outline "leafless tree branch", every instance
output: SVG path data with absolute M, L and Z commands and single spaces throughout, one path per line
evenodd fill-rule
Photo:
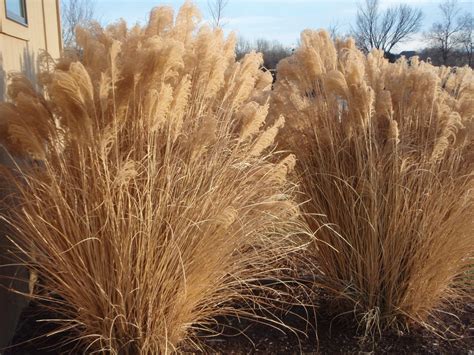
M 327 29 L 329 33 L 332 40 L 335 41 L 338 39 L 344 39 L 348 37 L 349 36 L 347 33 L 343 33 L 341 29 L 341 25 L 339 21 L 332 21 L 329 25 Z
M 356 21 L 355 29 L 353 29 L 353 34 L 360 48 L 367 52 L 374 48 L 382 50 L 389 54 L 396 45 L 407 40 L 420 29 L 423 16 L 422 11 L 403 4 L 393 7 L 381 12 L 379 6 L 381 1 L 377 0 L 365 0 L 365 2 L 359 5 Z
M 459 20 L 461 27 L 459 36 L 458 41 L 464 50 L 468 65 L 472 67 L 474 63 L 473 62 L 473 55 L 474 47 L 473 42 L 474 22 L 474 18 L 471 13 L 467 12 L 462 16 Z
M 208 0 L 208 6 L 209 12 L 211 16 L 211 23 L 213 27 L 218 28 L 216 27 L 221 27 L 224 25 L 222 22 L 224 15 L 224 11 L 227 6 L 229 2 L 229 0 Z
M 64 48 L 76 48 L 77 46 L 75 38 L 75 30 L 77 26 L 86 26 L 94 19 L 95 13 L 95 8 L 96 4 L 95 0 L 61 0 L 61 12 L 62 34 Z
M 281 59 L 285 58 L 291 55 L 292 51 L 290 47 L 286 46 L 278 41 L 270 41 L 266 39 L 260 38 L 253 42 L 248 41 L 242 37 L 239 37 L 236 46 L 236 51 L 237 59 L 240 59 L 250 52 L 253 51 L 259 52 L 263 54 L 264 62 L 264 67 L 269 70 L 274 70 Z
M 441 59 L 441 63 L 447 66 L 450 61 L 450 58 L 460 47 L 464 47 L 471 54 L 469 64 L 472 65 L 472 15 L 467 13 L 461 17 L 461 10 L 457 0 L 447 0 L 438 6 L 442 16 L 440 22 L 435 22 L 429 31 L 424 34 L 426 40 L 430 46 L 438 52 Z

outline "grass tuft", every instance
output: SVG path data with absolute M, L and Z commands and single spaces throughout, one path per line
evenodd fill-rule
M 355 312 L 363 334 L 370 335 L 385 327 L 408 327 L 414 323 L 429 326 L 430 316 L 449 302 L 464 296 L 472 297 L 472 285 L 465 274 L 472 266 L 474 252 L 474 211 L 473 188 L 474 78 L 470 68 L 453 69 L 437 68 L 414 59 L 410 61 L 403 59 L 394 64 L 388 63 L 380 52 L 374 51 L 366 56 L 356 49 L 352 40 L 333 44 L 326 32 L 304 31 L 301 37 L 301 45 L 294 55 L 280 62 L 271 109 L 274 119 L 283 113 L 287 123 L 281 134 L 281 142 L 297 156 L 296 171 L 300 177 L 302 187 L 310 202 L 304 205 L 307 221 L 317 238 L 309 252 L 322 271 L 321 284 L 335 296 L 335 307 L 341 312 Z
M 260 70 L 262 59 L 260 54 L 250 53 L 239 62 L 235 61 L 235 37 L 224 39 L 222 31 L 198 26 L 199 15 L 195 7 L 186 2 L 175 19 L 171 9 L 163 7 L 152 10 L 147 26 L 127 28 L 123 21 L 104 29 L 98 26 L 78 30 L 78 42 L 83 49 L 80 61 L 70 57 L 61 59 L 52 70 L 42 72 L 44 95 L 37 93 L 23 77 L 15 77 L 10 86 L 10 103 L 0 105 L 0 111 L 8 128 L 10 150 L 25 153 L 35 164 L 18 167 L 24 178 L 16 180 L 17 204 L 3 217 L 10 225 L 22 259 L 38 278 L 36 298 L 47 300 L 59 317 L 57 332 L 68 331 L 88 351 L 128 354 L 175 352 L 186 346 L 198 346 L 195 336 L 212 324 L 217 316 L 233 314 L 250 318 L 269 301 L 255 296 L 259 280 L 276 277 L 286 255 L 299 247 L 293 235 L 303 232 L 294 196 L 296 187 L 287 179 L 294 157 L 274 151 L 274 138 L 284 119 L 268 129 L 264 128 L 272 77 Z

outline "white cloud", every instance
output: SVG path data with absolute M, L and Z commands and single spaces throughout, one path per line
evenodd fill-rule
M 394 48 L 394 53 L 403 51 L 412 50 L 417 51 L 425 47 L 426 45 L 423 38 L 423 34 L 419 33 L 413 35 L 410 40 L 400 43 Z

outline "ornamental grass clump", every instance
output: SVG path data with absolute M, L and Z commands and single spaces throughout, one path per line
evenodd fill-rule
M 293 56 L 280 62 L 271 111 L 277 117 L 283 113 L 287 122 L 280 139 L 297 157 L 296 169 L 309 202 L 303 206 L 308 223 L 317 234 L 310 252 L 322 272 L 319 282 L 334 296 L 334 304 L 338 312 L 355 312 L 365 336 L 385 327 L 408 327 L 414 323 L 429 326 L 436 323 L 435 312 L 448 302 L 464 296 L 472 298 L 472 287 L 465 272 L 472 267 L 474 251 L 473 152 L 474 80 L 473 71 L 468 68 L 453 70 L 436 68 L 415 58 L 410 61 L 403 59 L 394 64 L 388 63 L 381 52 L 374 51 L 366 56 L 356 49 L 352 40 L 333 44 L 326 32 L 304 31 L 301 37 L 301 45 Z
M 265 128 L 272 77 L 261 70 L 262 56 L 251 52 L 239 62 L 235 61 L 234 36 L 224 39 L 222 31 L 198 26 L 199 16 L 195 7 L 186 2 L 175 19 L 171 8 L 161 6 L 152 11 L 147 26 L 128 28 L 122 21 L 103 30 L 98 26 L 78 31 L 77 41 L 82 48 L 81 59 L 64 58 L 41 74 L 45 95 L 37 93 L 24 78 L 15 76 L 9 88 L 10 103 L 0 104 L 0 111 L 10 151 L 27 155 L 32 164 L 19 167 L 23 178 L 16 180 L 17 204 L 3 217 L 10 225 L 22 259 L 38 279 L 36 297 L 47 300 L 58 316 L 58 332 L 65 331 L 87 351 L 138 354 L 170 353 L 197 344 L 195 336 L 219 316 L 233 314 L 251 318 L 254 309 L 268 302 L 254 293 L 260 279 L 274 278 L 284 256 L 301 244 L 293 242 L 293 235 L 303 231 L 298 220 L 298 207 L 294 201 L 295 185 L 286 179 L 295 162 L 294 156 L 275 152 L 273 141 L 283 122 L 282 118 Z

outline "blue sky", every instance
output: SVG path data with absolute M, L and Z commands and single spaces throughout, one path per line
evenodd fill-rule
M 324 28 L 336 23 L 342 32 L 347 32 L 354 21 L 359 0 L 229 0 L 229 4 L 225 10 L 225 31 L 235 31 L 240 35 L 251 41 L 260 38 L 280 41 L 287 45 L 294 45 L 299 37 L 299 33 L 305 28 Z M 146 22 L 150 9 L 158 5 L 170 5 L 177 10 L 184 0 L 96 0 L 97 5 L 96 10 L 98 16 L 104 25 L 123 17 L 130 25 L 138 22 L 142 24 Z M 438 6 L 443 0 L 381 0 L 382 7 L 387 7 L 400 3 L 404 3 L 418 7 L 424 12 L 423 29 L 429 28 L 432 23 L 440 18 Z M 416 49 L 422 46 L 421 35 L 416 35 L 411 41 L 398 47 L 397 50 Z M 463 11 L 474 12 L 474 0 L 460 0 L 459 4 Z M 205 19 L 209 17 L 207 6 L 207 0 L 195 0 Z

